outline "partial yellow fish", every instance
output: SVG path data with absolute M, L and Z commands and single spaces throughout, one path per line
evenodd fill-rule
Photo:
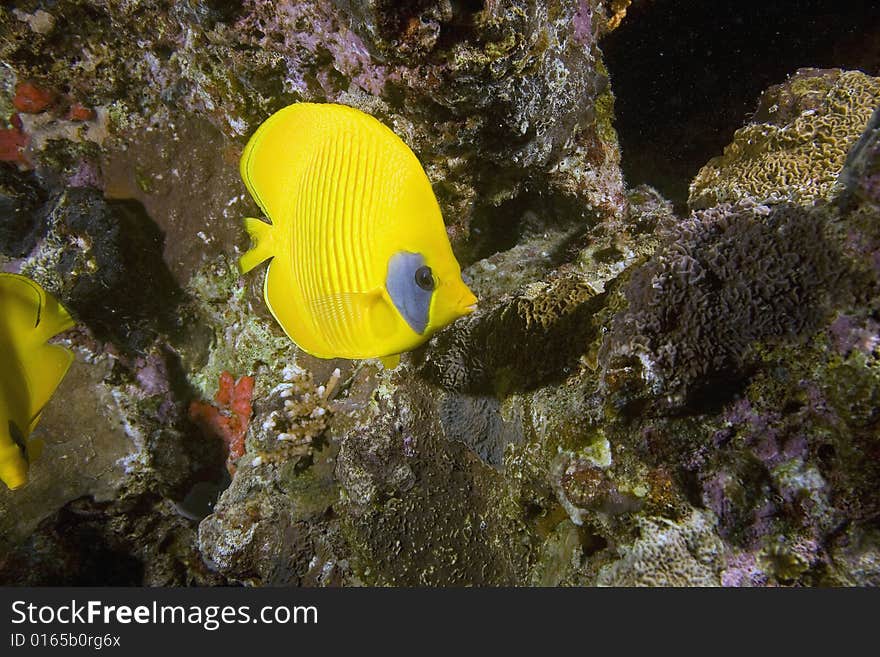
M 413 152 L 388 127 L 361 111 L 341 105 L 304 103 L 288 106 L 269 117 L 250 139 L 240 161 L 240 176 L 272 224 L 248 217 L 244 223 L 256 245 L 239 259 L 243 273 L 272 257 L 263 287 L 266 304 L 289 337 L 304 350 L 320 358 L 381 358 L 387 366 L 396 366 L 400 354 L 426 341 L 434 332 L 473 310 L 477 299 L 462 280 L 460 268 L 449 243 L 441 213 L 429 181 Z
M 59 333 L 72 327 L 74 323 L 67 311 L 50 295 L 34 281 L 19 275 L 0 273 L 0 379 L 0 479 L 12 490 L 27 484 L 29 463 L 39 456 L 43 444 L 38 440 L 30 441 L 29 437 L 38 422 L 41 411 L 66 373 L 73 359 L 73 352 L 60 346 L 47 344 L 47 340 Z

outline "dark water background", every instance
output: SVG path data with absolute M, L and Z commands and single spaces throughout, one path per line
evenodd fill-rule
M 636 0 L 619 28 L 603 39 L 602 46 L 616 99 L 616 124 L 622 148 L 624 172 L 629 186 L 650 183 L 680 206 L 687 200 L 687 184 L 710 158 L 718 155 L 754 110 L 761 92 L 803 67 L 858 69 L 875 76 L 880 72 L 880 3 L 876 0 L 813 0 L 716 2 L 709 0 Z

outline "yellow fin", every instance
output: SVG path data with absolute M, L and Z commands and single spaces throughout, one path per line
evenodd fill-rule
M 44 342 L 59 333 L 73 327 L 74 322 L 67 310 L 51 295 L 35 282 L 21 275 L 4 273 L 0 277 L 0 297 L 3 307 L 3 322 L 8 328 L 10 337 L 15 340 L 21 340 L 27 344 Z M 24 334 L 32 332 L 33 338 L 24 339 Z
M 41 412 L 39 412 L 33 416 L 28 425 L 26 432 L 23 436 L 30 436 L 36 427 L 39 422 L 41 416 Z
M 274 245 L 272 239 L 272 225 L 258 219 L 249 217 L 244 219 L 245 227 L 254 244 L 249 250 L 239 258 L 239 267 L 242 273 L 246 273 L 261 263 L 275 255 L 274 250 Z
M 76 324 L 66 309 L 51 295 L 44 293 L 43 298 L 43 304 L 40 321 L 38 327 L 38 338 L 40 342 L 44 342 L 50 339 L 56 335 L 73 327 Z
M 58 345 L 43 345 L 24 357 L 22 361 L 24 373 L 29 394 L 28 405 L 29 403 L 28 416 L 31 425 L 29 431 L 35 424 L 40 412 L 52 395 L 65 375 L 74 357 L 71 351 Z
M 13 385 L 6 389 L 3 401 L 8 413 L 8 418 L 29 434 L 36 422 L 40 411 L 51 396 L 66 372 L 73 358 L 72 352 L 60 346 L 45 343 L 56 334 L 72 327 L 74 323 L 70 315 L 56 300 L 35 282 L 23 276 L 11 274 L 0 274 L 0 349 L 5 350 L 4 375 L 12 377 Z
M 401 358 L 401 354 L 395 354 L 379 358 L 383 366 L 387 369 L 394 369 L 400 364 Z

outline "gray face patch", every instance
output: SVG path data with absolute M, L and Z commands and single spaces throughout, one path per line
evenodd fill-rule
M 418 334 L 422 334 L 426 330 L 431 299 L 434 290 L 425 290 L 416 283 L 416 272 L 425 265 L 424 257 L 420 254 L 401 251 L 392 256 L 389 261 L 386 279 L 386 288 L 395 306 L 411 328 Z

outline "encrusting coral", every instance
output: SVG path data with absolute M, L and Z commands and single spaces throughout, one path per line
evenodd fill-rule
M 254 387 L 254 378 L 250 376 L 243 376 L 236 381 L 231 373 L 225 371 L 220 374 L 217 392 L 214 399 L 215 405 L 196 400 L 190 402 L 189 413 L 190 419 L 201 427 L 203 431 L 222 440 L 227 450 L 227 467 L 230 473 L 234 475 L 236 468 L 235 462 L 245 453 L 245 436 L 252 412 L 251 400 Z

